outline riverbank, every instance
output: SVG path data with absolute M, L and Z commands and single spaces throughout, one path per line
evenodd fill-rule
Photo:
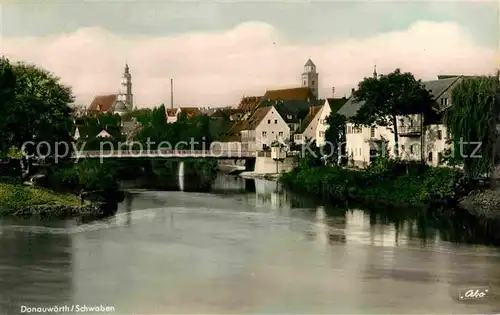
M 19 183 L 12 183 L 0 182 L 0 216 L 10 215 L 19 216 L 52 216 L 56 217 L 89 214 L 102 214 L 101 207 L 97 204 L 86 202 L 82 204 L 81 199 L 74 195 L 57 192 L 43 188 L 27 186 Z
M 325 198 L 344 200 L 355 200 L 359 202 L 371 203 L 383 205 L 412 206 L 425 206 L 429 205 L 450 206 L 458 205 L 460 199 L 466 196 L 471 190 L 471 186 L 460 172 L 449 168 L 433 168 L 420 164 L 404 164 L 400 162 L 386 162 L 382 164 L 375 164 L 367 170 L 352 170 L 339 167 L 327 167 L 323 166 L 306 168 L 298 168 L 292 172 L 282 175 L 280 181 L 286 186 L 293 190 L 305 192 Z

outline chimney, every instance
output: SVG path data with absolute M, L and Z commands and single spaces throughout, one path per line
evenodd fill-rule
M 173 110 L 173 78 L 171 78 L 171 107 Z
M 332 87 L 332 98 L 336 97 L 335 96 L 335 87 Z

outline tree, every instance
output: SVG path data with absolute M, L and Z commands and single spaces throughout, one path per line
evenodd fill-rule
M 8 59 L 0 58 L 0 111 L 3 113 L 0 116 L 0 131 L 2 131 L 2 137 L 0 137 L 0 153 L 5 154 L 7 153 L 11 146 L 12 136 L 10 133 L 7 133 L 9 121 L 14 118 L 11 113 L 11 105 L 14 98 L 15 94 L 16 81 L 13 69 Z
M 431 94 L 425 88 L 421 80 L 416 80 L 412 73 L 402 73 L 398 68 L 395 71 L 387 75 L 382 75 L 378 77 L 366 78 L 358 84 L 358 88 L 353 95 L 355 102 L 363 103 L 353 121 L 358 124 L 369 126 L 375 124 L 392 128 L 394 135 L 394 155 L 399 158 L 398 128 L 397 121 L 397 116 L 407 116 L 411 114 L 424 114 L 425 117 L 432 112 L 432 108 L 433 102 Z
M 326 141 L 333 151 L 332 153 L 331 160 L 334 164 L 339 164 L 340 158 L 344 152 L 344 146 L 346 142 L 346 117 L 337 113 L 333 113 L 327 117 L 327 121 L 328 127 L 325 133 L 325 139 Z
M 9 122 L 3 131 L 8 133 L 11 144 L 20 147 L 27 141 L 33 141 L 37 143 L 44 141 L 53 144 L 57 142 L 71 142 L 71 131 L 73 128 L 73 122 L 71 117 L 72 111 L 69 104 L 73 102 L 73 96 L 70 88 L 60 84 L 59 79 L 47 71 L 32 65 L 19 63 L 13 66 L 13 70 L 16 80 L 15 96 L 9 107 Z
M 498 74 L 497 77 L 479 77 L 463 79 L 452 91 L 452 105 L 446 112 L 444 118 L 445 124 L 449 131 L 450 135 L 450 144 L 453 149 L 452 160 L 455 164 L 459 163 L 463 165 L 466 174 L 468 178 L 473 179 L 483 174 L 490 173 L 492 169 L 497 162 L 495 149 L 498 142 L 498 136 L 497 127 L 500 110 L 500 88 Z

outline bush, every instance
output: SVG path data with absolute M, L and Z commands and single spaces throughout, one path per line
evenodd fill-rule
M 99 160 L 85 160 L 77 164 L 65 164 L 51 171 L 48 176 L 47 181 L 47 186 L 54 189 L 62 191 L 78 192 L 82 189 L 88 191 L 114 191 L 119 189 L 118 181 L 113 168 L 106 163 L 101 164 Z
M 430 168 L 427 172 L 425 178 L 420 194 L 420 200 L 424 202 L 433 203 L 445 204 L 457 202 L 462 197 L 468 193 L 472 187 L 462 172 L 454 169 L 446 168 Z
M 338 167 L 328 167 L 300 168 L 281 177 L 281 181 L 287 186 L 295 190 L 338 199 L 353 199 L 371 202 L 381 202 L 385 204 L 447 204 L 456 203 L 460 198 L 468 193 L 472 186 L 466 180 L 461 172 L 446 168 L 431 168 L 421 163 L 405 163 L 398 161 L 392 161 L 385 159 L 379 159 L 366 171 L 351 170 Z

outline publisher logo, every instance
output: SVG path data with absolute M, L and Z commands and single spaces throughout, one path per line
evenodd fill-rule
M 467 288 L 463 288 L 459 289 L 459 294 L 458 296 L 460 300 L 481 300 L 486 299 L 492 296 L 494 294 L 493 293 L 490 287 L 471 287 Z

